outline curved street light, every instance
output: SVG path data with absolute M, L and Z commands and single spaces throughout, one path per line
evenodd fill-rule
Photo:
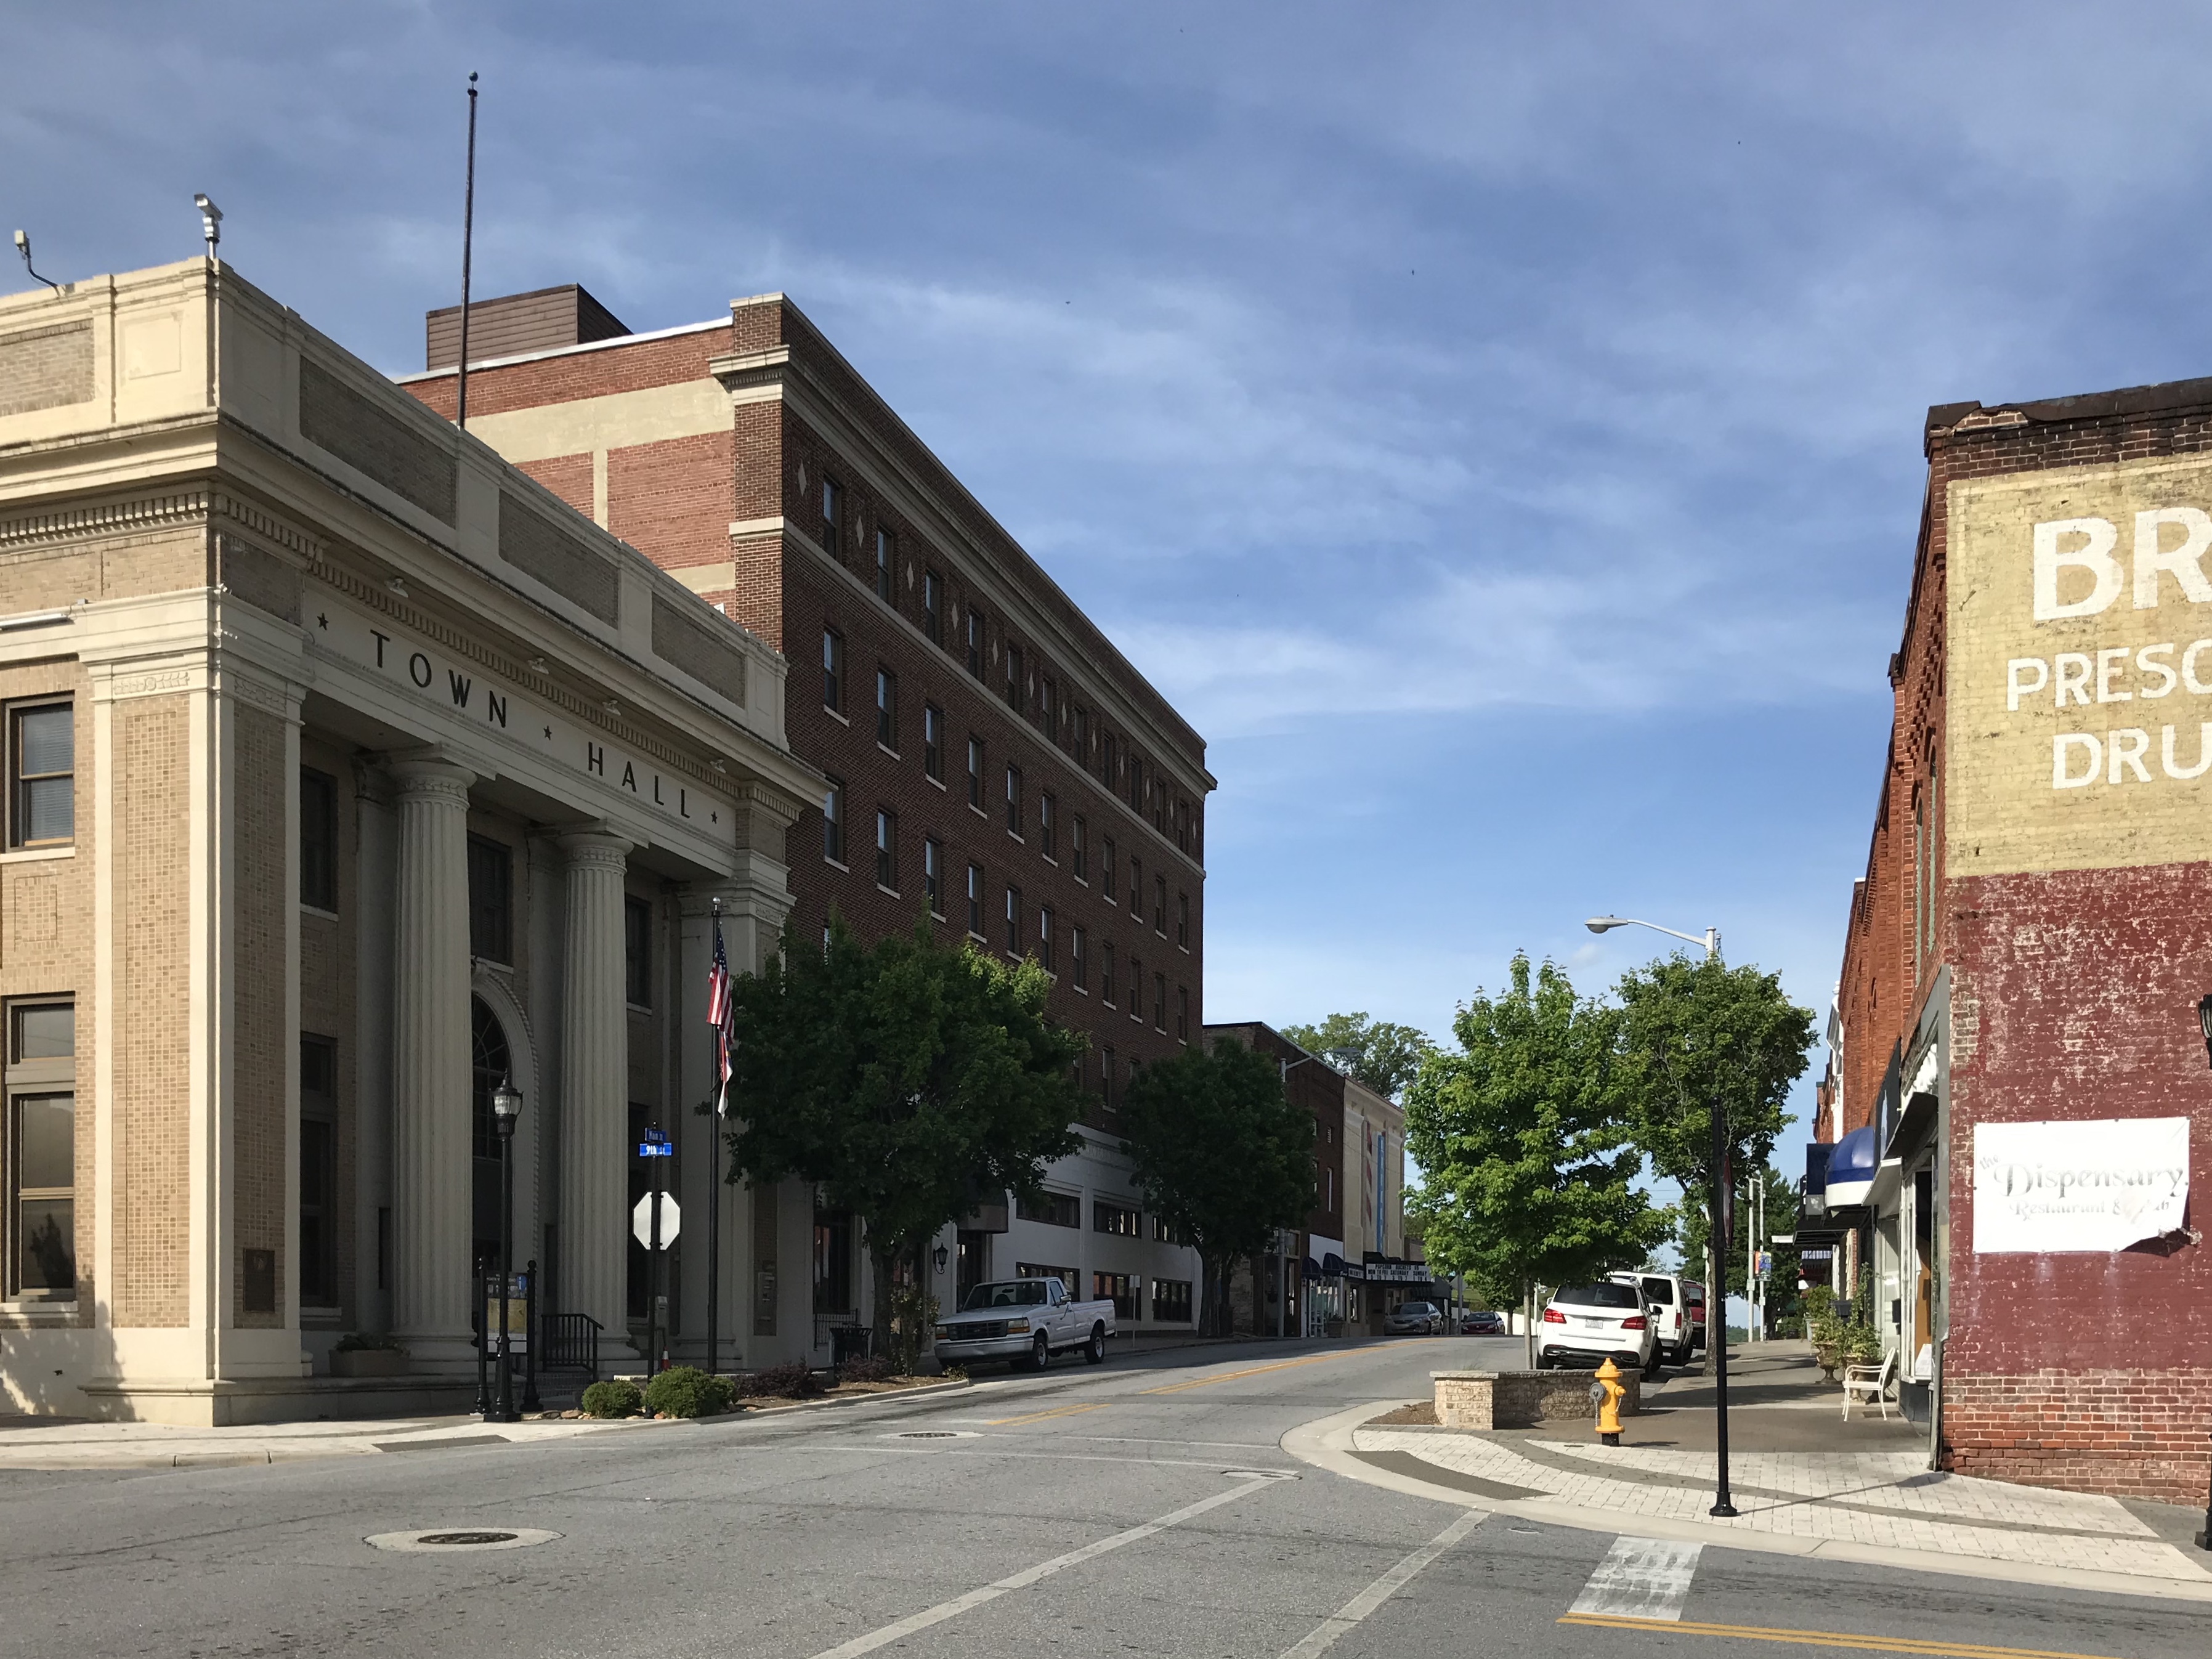
M 1726 1244 L 1723 1237 L 1731 1182 L 1727 1173 L 1727 1131 L 1724 1103 L 1717 1099 L 1711 1106 L 1711 1144 L 1709 1168 L 1709 1253 L 1717 1269 L 1707 1285 L 1708 1309 L 1717 1308 L 1717 1319 L 1708 1318 L 1717 1335 L 1708 1342 L 1714 1369 L 1717 1413 L 1717 1499 L 1709 1512 L 1715 1516 L 1733 1517 L 1740 1513 L 1731 1502 L 1728 1452 L 1727 1331 L 1725 1311 Z M 1588 919 L 1584 925 L 1594 933 L 1601 934 L 1620 927 L 1637 926 L 1704 946 L 1709 963 L 1720 960 L 1720 938 L 1717 927 L 1708 927 L 1702 938 L 1638 919 L 1607 915 Z

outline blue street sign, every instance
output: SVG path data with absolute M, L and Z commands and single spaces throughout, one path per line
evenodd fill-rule
M 648 1127 L 644 1129 L 645 1140 L 655 1144 L 665 1144 L 668 1140 L 667 1133 L 656 1127 Z
M 665 1141 L 658 1143 L 648 1141 L 638 1145 L 637 1154 L 640 1158 L 674 1157 L 675 1148 Z

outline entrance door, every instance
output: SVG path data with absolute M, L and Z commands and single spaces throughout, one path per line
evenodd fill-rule
M 989 1277 L 989 1232 L 964 1231 L 957 1232 L 957 1256 L 956 1282 L 957 1305 L 964 1306 L 969 1291 Z

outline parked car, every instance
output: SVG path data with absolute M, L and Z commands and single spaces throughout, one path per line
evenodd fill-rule
M 1042 1370 L 1054 1353 L 1079 1350 L 1090 1364 L 1103 1362 L 1106 1340 L 1115 1333 L 1112 1300 L 1073 1301 L 1059 1277 L 981 1283 L 970 1289 L 959 1311 L 940 1321 L 934 1328 L 934 1352 L 941 1364 L 964 1364 L 979 1359 L 1004 1358 L 1017 1365 Z
M 1701 1283 L 1684 1280 L 1681 1285 L 1686 1298 L 1686 1317 L 1692 1332 L 1691 1346 L 1692 1352 L 1705 1349 L 1707 1345 L 1705 1295 L 1705 1286 Z
M 1475 1310 L 1464 1313 L 1462 1322 L 1462 1334 L 1482 1336 L 1504 1336 L 1509 1334 L 1504 1316 L 1499 1312 Z
M 1538 1327 L 1538 1368 L 1593 1368 L 1608 1358 L 1624 1370 L 1632 1366 L 1655 1374 L 1657 1369 L 1656 1348 L 1652 1325 L 1640 1287 L 1611 1281 L 1561 1288 L 1548 1299 Z
M 1420 1300 L 1408 1300 L 1387 1311 L 1383 1321 L 1385 1334 L 1437 1334 L 1442 1332 L 1443 1319 L 1443 1311 L 1433 1304 Z
M 1673 1275 L 1618 1272 L 1607 1275 L 1609 1279 L 1639 1288 L 1648 1306 L 1660 1360 L 1667 1364 L 1686 1365 L 1692 1358 L 1693 1348 L 1685 1282 Z

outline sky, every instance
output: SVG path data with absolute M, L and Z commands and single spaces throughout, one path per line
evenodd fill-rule
M 1581 921 L 1607 910 L 1723 939 L 1824 1016 L 1872 823 L 1924 471 L 1918 441 L 1929 404 L 2061 395 L 2212 373 L 2204 290 L 2212 12 L 2193 6 L 1573 4 L 817 3 L 812 4 L 75 3 L 0 14 L 0 217 L 27 231 L 42 273 L 64 280 L 196 254 L 199 190 L 226 210 L 222 252 L 244 276 L 381 368 L 422 368 L 422 313 L 458 301 L 465 76 L 483 75 L 474 280 L 480 296 L 578 281 L 638 331 L 710 319 L 738 295 L 787 291 L 1209 741 L 1206 1017 L 1286 1024 L 1353 1008 L 1447 1036 L 1454 1010 L 1525 948 L 1597 994 L 1668 941 L 1631 929 L 1594 939 Z

